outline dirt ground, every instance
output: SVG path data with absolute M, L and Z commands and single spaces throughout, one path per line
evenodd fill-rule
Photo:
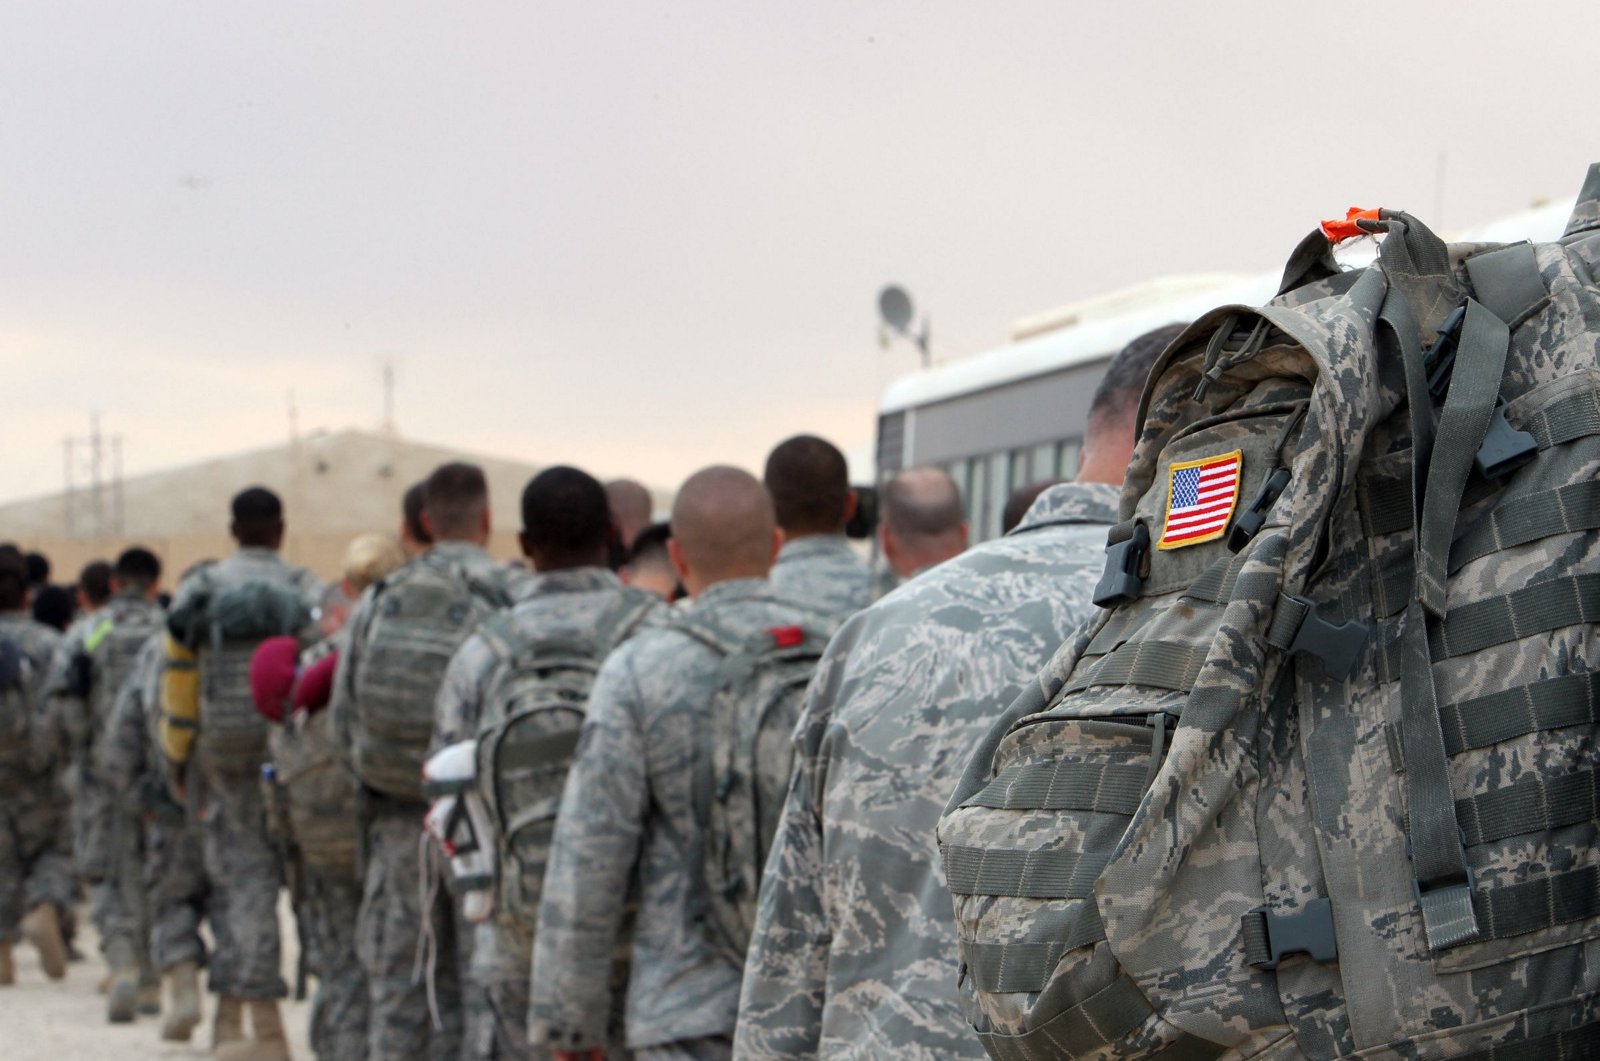
M 216 997 L 204 994 L 206 1022 L 197 1028 L 189 1043 L 169 1043 L 159 1040 L 160 1017 L 141 1016 L 132 1024 L 113 1025 L 106 1021 L 106 999 L 96 989 L 106 969 L 99 956 L 98 943 L 85 911 L 80 911 L 77 947 L 86 957 L 69 965 L 67 978 L 59 982 L 48 981 L 41 971 L 35 950 L 23 943 L 16 948 L 16 985 L 0 989 L 0 1057 L 8 1061 L 98 1061 L 139 1061 L 210 1057 L 210 1019 Z M 284 1004 L 284 1019 L 296 1059 L 313 1057 L 306 1042 L 310 1003 L 289 1001 Z M 298 959 L 293 926 L 286 903 L 279 911 L 284 930 L 285 976 L 292 989 L 294 962 Z

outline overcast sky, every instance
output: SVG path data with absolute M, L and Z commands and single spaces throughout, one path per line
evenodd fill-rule
M 870 439 L 882 386 L 917 366 L 909 347 L 877 348 L 873 301 L 884 280 L 903 282 L 932 317 L 936 353 L 951 358 L 1003 343 L 1011 320 L 1161 273 L 1273 269 L 1314 222 L 1351 204 L 1404 206 L 1447 230 L 1517 211 L 1537 197 L 1571 197 L 1600 146 L 1593 55 L 1600 5 L 1475 3 L 796 2 L 210 2 L 7 0 L 0 8 L 0 366 L 4 444 L 0 498 L 53 491 L 62 485 L 61 437 L 86 431 L 90 409 L 123 438 L 129 473 L 286 439 L 291 387 L 303 430 L 379 424 L 381 363 L 395 362 L 399 429 L 421 439 L 673 485 L 694 468 L 720 459 L 755 467 L 778 438 L 813 429 L 849 448 Z

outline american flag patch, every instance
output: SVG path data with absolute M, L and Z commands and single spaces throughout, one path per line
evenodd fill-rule
M 1166 520 L 1158 548 L 1171 549 L 1210 541 L 1223 536 L 1231 519 L 1239 493 L 1242 470 L 1242 450 L 1228 454 L 1172 464 L 1169 473 L 1169 490 Z

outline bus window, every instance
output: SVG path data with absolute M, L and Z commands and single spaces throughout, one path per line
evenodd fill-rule
M 1058 477 L 1058 454 L 1059 446 L 1055 443 L 1046 443 L 1034 447 L 1031 455 L 1029 474 L 1026 482 L 1031 483 Z
M 982 458 L 973 458 L 971 462 L 970 491 L 967 495 L 966 507 L 969 517 L 969 525 L 975 539 L 981 540 L 985 537 L 983 533 L 984 521 L 984 507 L 987 495 L 986 486 L 987 462 Z
M 1056 456 L 1056 475 L 1061 478 L 1069 480 L 1076 478 L 1078 470 L 1078 461 L 1080 445 L 1077 441 L 1067 441 L 1059 444 Z
M 986 539 L 999 536 L 1004 506 L 1011 491 L 1011 454 L 1005 450 L 990 455 L 988 459 L 990 466 L 988 477 L 988 494 L 984 520 L 982 538 Z

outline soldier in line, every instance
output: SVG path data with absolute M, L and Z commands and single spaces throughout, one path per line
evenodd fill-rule
M 338 656 L 346 641 L 346 614 L 325 611 L 320 624 L 325 639 L 304 651 L 294 637 L 279 637 L 262 643 L 251 660 L 251 682 L 257 710 L 272 723 L 269 739 L 272 821 L 285 856 L 302 946 L 302 969 L 317 979 L 311 1005 L 309 1036 L 314 1055 L 325 1061 L 358 1061 L 366 1055 L 369 1001 L 367 978 L 356 955 L 355 929 L 363 888 L 356 857 L 359 844 L 359 786 L 326 715 Z M 406 562 L 402 547 L 393 535 L 370 533 L 355 538 L 345 550 L 341 599 L 353 598 Z
M 735 1056 L 742 1058 L 838 1056 L 932 1059 L 985 1056 L 960 1009 L 957 990 L 957 932 L 935 842 L 935 825 L 975 743 L 1090 609 L 1090 597 L 1103 566 L 1106 529 L 1116 520 L 1118 492 L 1133 448 L 1136 409 L 1149 368 L 1178 330 L 1174 327 L 1142 336 L 1117 355 L 1093 400 L 1079 481 L 1047 489 L 1011 536 L 984 543 L 919 577 L 846 623 L 823 657 L 797 732 L 796 772 L 763 883 L 741 998 Z
M 141 649 L 132 674 L 117 694 L 105 732 L 97 742 L 94 755 L 97 773 L 116 802 L 140 816 L 145 854 L 138 871 L 149 915 L 149 959 L 166 984 L 167 1005 L 160 1033 L 162 1040 L 187 1042 L 202 1016 L 197 973 L 207 962 L 207 951 L 199 930 L 208 899 L 198 824 L 189 820 L 165 773 L 156 739 L 160 716 L 160 683 L 165 652 L 161 636 L 152 636 Z M 212 933 L 219 941 L 226 938 L 226 925 L 219 917 L 211 922 Z
M 681 597 L 681 587 L 670 559 L 667 543 L 671 535 L 670 525 L 664 521 L 649 525 L 639 532 L 633 540 L 628 561 L 618 573 L 625 584 L 647 590 L 670 602 Z
M 402 499 L 402 520 L 400 530 L 400 543 L 407 559 L 413 559 L 425 552 L 433 543 L 433 537 L 424 524 L 422 517 L 426 501 L 426 481 L 419 481 L 407 489 Z
M 182 771 L 188 802 L 200 823 L 205 871 L 213 893 L 212 918 L 226 923 L 217 941 L 219 955 L 208 976 L 209 989 L 220 996 L 214 1026 L 214 1048 L 220 1058 L 275 1059 L 289 1056 L 277 1002 L 288 993 L 281 972 L 277 900 L 283 872 L 279 856 L 268 837 L 260 775 L 266 748 L 266 723 L 255 712 L 248 679 L 249 658 L 260 641 L 277 634 L 315 635 L 311 615 L 322 589 L 310 571 L 287 564 L 279 554 L 285 528 L 281 500 L 270 490 L 253 486 L 233 497 L 230 532 L 240 547 L 235 553 L 187 578 L 179 588 L 168 617 L 173 636 L 198 654 L 200 685 L 198 734 Z M 248 1003 L 252 1039 L 244 1039 L 242 1016 Z
M 511 604 L 527 574 L 496 562 L 485 549 L 490 530 L 489 490 L 481 468 L 462 462 L 437 467 L 426 482 L 421 528 L 432 543 L 429 550 L 364 592 L 348 620 L 349 642 L 340 655 L 330 709 L 331 722 L 363 785 L 363 894 L 356 929 L 356 945 L 369 987 L 368 1054 L 374 1058 L 455 1058 L 462 1053 L 463 1021 L 484 1019 L 487 1001 L 462 977 L 470 959 L 471 931 L 446 889 L 438 889 L 426 910 L 419 892 L 427 874 L 438 874 L 438 854 L 429 847 L 426 867 L 419 842 L 426 805 L 420 790 L 421 770 L 433 728 L 434 706 L 449 658 L 479 619 Z M 426 941 L 426 978 L 416 978 L 419 938 Z M 431 997 L 437 1004 L 438 1027 L 434 1027 Z
M 113 593 L 112 581 L 113 575 L 112 565 L 103 560 L 95 560 L 85 565 L 80 572 L 75 594 L 78 611 L 80 618 L 91 615 L 107 604 Z
M 635 540 L 650 524 L 654 513 L 654 502 L 647 488 L 633 479 L 615 479 L 606 483 L 604 487 L 614 526 L 610 561 L 614 571 L 629 560 Z
M 512 678 L 512 662 L 541 643 L 594 643 L 593 656 L 598 660 L 663 606 L 659 598 L 643 590 L 627 590 L 607 566 L 608 545 L 615 533 L 606 491 L 596 479 L 575 468 L 554 466 L 531 479 L 522 496 L 521 548 L 536 573 L 520 603 L 507 615 L 493 619 L 463 644 L 452 660 L 437 702 L 435 749 L 466 739 L 480 738 L 479 773 L 496 771 L 496 763 L 484 757 L 485 748 L 514 705 L 506 701 L 520 692 Z M 496 891 L 493 918 L 477 926 L 470 978 L 486 990 L 493 1019 L 475 1031 L 481 1041 L 469 1045 L 468 1055 L 482 1059 L 533 1057 L 528 1034 L 528 987 L 539 898 L 537 871 L 548 859 L 549 833 L 542 831 L 509 847 L 501 836 L 500 885 Z M 504 807 L 502 817 L 513 818 L 528 807 Z M 560 794 L 560 775 L 549 778 L 554 794 Z
M 879 529 L 881 549 L 890 569 L 901 579 L 909 579 L 963 552 L 968 544 L 969 532 L 959 489 L 949 474 L 941 469 L 926 467 L 901 470 L 885 486 L 882 498 L 882 519 Z
M 75 900 L 66 798 L 54 752 L 39 736 L 45 720 L 44 685 L 61 635 L 29 617 L 28 569 L 21 553 L 12 546 L 0 546 L 0 987 L 14 984 L 13 947 L 22 936 L 38 949 L 43 969 L 50 979 L 61 979 L 66 973 L 67 949 L 62 933 L 62 919 Z
M 70 627 L 55 657 L 48 688 L 52 715 L 71 765 L 74 818 L 74 857 L 79 874 L 89 883 L 91 912 L 108 968 L 108 1018 L 115 1022 L 131 1021 L 139 1005 L 153 1011 L 157 1004 L 157 984 L 148 951 L 149 916 L 143 888 L 143 838 L 136 810 L 110 789 L 94 763 L 94 747 L 108 728 L 114 700 L 132 676 L 141 648 L 163 630 L 164 614 L 156 600 L 161 572 L 160 560 L 146 548 L 126 549 L 108 571 L 103 587 L 92 563 L 80 579 L 79 596 L 89 610 Z
M 607 1037 L 612 956 L 631 894 L 639 903 L 627 1004 L 627 1043 L 643 1061 L 726 1058 L 731 1048 L 741 969 L 718 954 L 699 927 L 701 829 L 692 789 L 704 756 L 709 756 L 709 701 L 720 680 L 721 654 L 672 622 L 642 631 L 610 656 L 595 682 L 581 743 L 562 798 L 535 939 L 531 1011 L 558 1058 L 597 1057 Z M 734 629 L 755 632 L 805 621 L 811 614 L 776 596 L 766 579 L 782 539 L 777 529 L 770 497 L 757 480 L 741 470 L 718 466 L 693 474 L 679 491 L 672 513 L 671 554 L 692 602 L 678 607 Z
M 857 497 L 849 485 L 848 468 L 843 454 L 832 444 L 815 436 L 800 434 L 777 445 L 767 458 L 764 477 L 785 542 L 771 573 L 773 592 L 840 620 L 871 603 L 872 588 L 871 571 L 852 549 L 844 531 L 857 506 Z

